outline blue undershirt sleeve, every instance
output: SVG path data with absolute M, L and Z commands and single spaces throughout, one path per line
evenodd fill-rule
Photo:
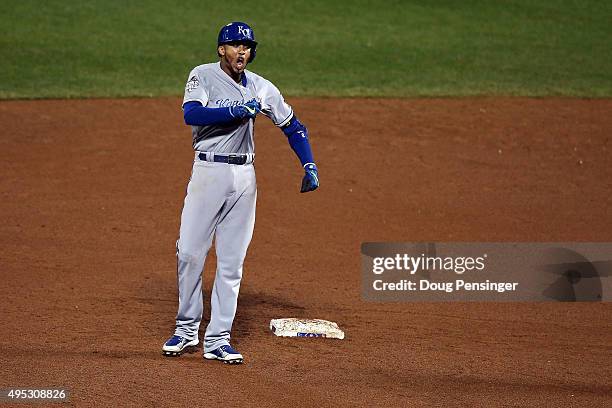
M 200 102 L 195 101 L 191 101 L 184 104 L 183 108 L 184 114 L 184 120 L 187 125 L 198 126 L 214 125 L 228 123 L 236 120 L 232 115 L 229 107 L 213 108 L 204 107 Z
M 288 124 L 282 128 L 282 129 L 285 134 L 292 149 L 298 157 L 303 167 L 306 163 L 314 163 L 313 155 L 311 149 L 308 138 L 308 133 L 307 129 L 294 115 Z

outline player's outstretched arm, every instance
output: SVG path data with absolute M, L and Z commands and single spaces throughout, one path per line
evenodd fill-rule
M 316 190 L 319 186 L 318 170 L 314 160 L 308 137 L 308 130 L 294 115 L 290 122 L 282 128 L 283 131 L 287 137 L 291 147 L 298 157 L 304 169 L 305 174 L 302 180 L 301 192 L 303 193 Z
M 254 118 L 261 110 L 261 106 L 256 100 L 252 100 L 246 103 L 231 107 L 210 108 L 202 106 L 200 102 L 194 101 L 188 102 L 183 106 L 185 123 L 188 125 L 197 126 L 218 125 L 248 118 Z

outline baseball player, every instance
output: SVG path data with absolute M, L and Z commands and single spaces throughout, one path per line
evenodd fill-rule
M 298 157 L 305 172 L 302 181 L 301 192 L 314 191 L 319 185 L 318 173 L 309 144 L 307 129 L 298 119 L 279 91 L 271 82 L 245 68 L 255 59 L 257 43 L 251 26 L 240 22 L 233 22 L 221 28 L 218 38 L 218 62 L 200 65 L 191 70 L 187 80 L 182 107 L 186 124 L 191 125 L 195 157 L 182 212 L 179 236 L 177 243 L 177 266 L 179 303 L 174 335 L 161 347 L 165 356 L 177 356 L 199 344 L 198 331 L 203 312 L 202 272 L 206 256 L 214 237 L 217 257 L 217 269 L 211 296 L 211 318 L 206 330 L 203 344 L 204 358 L 232 364 L 243 362 L 243 356 L 230 345 L 230 334 L 235 314 L 244 261 L 254 228 L 257 191 L 254 166 L 254 122 L 258 113 L 265 115 L 284 132 L 291 147 Z

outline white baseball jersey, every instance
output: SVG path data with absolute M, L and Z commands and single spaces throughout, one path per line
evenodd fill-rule
M 279 90 L 268 80 L 252 72 L 245 70 L 246 80 L 246 86 L 237 83 L 226 73 L 222 69 L 219 62 L 196 66 L 190 73 L 185 88 L 183 104 L 192 101 L 198 101 L 205 107 L 214 108 L 234 106 L 240 104 L 245 103 L 254 98 L 261 103 L 263 114 L 270 118 L 275 125 L 281 127 L 288 123 L 293 115 L 292 109 L 284 100 Z M 249 119 L 221 125 L 197 126 L 192 126 L 193 146 L 195 150 L 227 154 L 234 153 L 254 153 L 254 119 Z

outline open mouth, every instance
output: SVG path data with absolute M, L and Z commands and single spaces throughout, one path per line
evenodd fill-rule
M 236 61 L 236 64 L 238 68 L 240 68 L 244 67 L 245 61 L 243 57 L 238 57 Z

